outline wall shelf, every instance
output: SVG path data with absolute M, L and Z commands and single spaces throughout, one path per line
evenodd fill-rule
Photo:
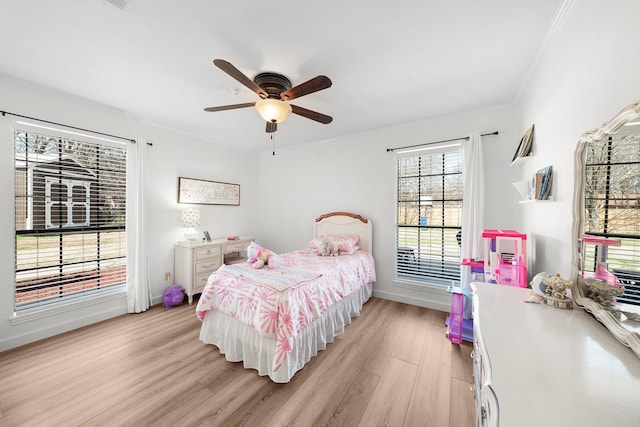
M 553 175 L 552 166 L 548 166 L 537 171 L 532 178 L 518 181 L 512 183 L 513 187 L 517 190 L 520 199 L 519 203 L 524 204 L 529 203 L 554 201 L 552 193 L 552 189 Z M 546 198 L 539 199 L 540 196 L 544 197 L 546 194 Z
M 524 163 L 529 160 L 532 156 L 532 154 L 529 154 L 529 155 L 521 157 L 518 157 L 510 163 L 509 167 L 511 167 L 519 165 Z
M 555 201 L 553 197 L 554 196 L 549 196 L 549 198 L 543 200 L 531 199 L 520 200 L 519 203 L 522 204 L 529 204 L 543 202 L 541 203 L 548 202 L 553 202 Z

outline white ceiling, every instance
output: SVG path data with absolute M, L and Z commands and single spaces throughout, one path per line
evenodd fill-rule
M 1 0 L 0 5 L 0 74 L 52 88 L 119 109 L 141 120 L 192 134 L 213 142 L 249 150 L 267 150 L 271 145 L 264 123 L 253 107 L 212 113 L 202 111 L 206 107 L 256 101 L 259 97 L 213 65 L 213 58 L 226 59 L 251 78 L 260 71 L 276 71 L 290 78 L 294 86 L 322 74 L 331 78 L 333 87 L 296 99 L 291 103 L 332 116 L 334 121 L 326 126 L 294 114 L 279 126 L 275 136 L 277 146 L 323 141 L 434 117 L 513 104 L 542 50 L 565 0 L 416 0 L 395 2 L 376 0 L 224 0 L 129 0 L 123 10 L 104 0 Z M 15 112 L 29 116 L 29 111 Z

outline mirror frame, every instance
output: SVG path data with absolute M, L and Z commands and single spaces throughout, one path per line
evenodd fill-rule
M 574 173 L 576 181 L 574 188 L 573 205 L 574 214 L 572 231 L 573 241 L 571 278 L 573 278 L 572 295 L 576 304 L 590 313 L 609 330 L 618 341 L 630 348 L 640 358 L 640 333 L 630 331 L 609 311 L 604 309 L 601 305 L 584 296 L 578 283 L 580 278 L 580 267 L 579 263 L 580 239 L 584 232 L 584 214 L 585 210 L 584 203 L 584 162 L 585 150 L 587 143 L 601 139 L 616 132 L 627 123 L 640 117 L 640 100 L 628 105 L 609 121 L 605 123 L 599 128 L 583 133 L 579 138 L 575 153 L 574 164 Z

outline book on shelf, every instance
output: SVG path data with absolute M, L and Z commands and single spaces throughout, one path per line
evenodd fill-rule
M 537 172 L 534 176 L 534 184 L 533 186 L 535 190 L 533 199 L 537 199 L 536 200 L 540 199 L 544 174 L 540 172 Z
M 541 196 L 543 201 L 544 200 L 548 199 L 551 194 L 551 190 L 553 178 L 553 174 L 551 173 L 547 176 L 547 180 L 545 190 Z
M 553 173 L 551 165 L 537 171 L 536 176 L 536 185 L 538 184 L 538 177 L 540 182 L 540 191 L 538 192 L 536 187 L 536 200 L 546 200 L 550 194 Z
M 523 136 L 521 140 L 513 157 L 512 163 L 516 161 L 517 159 L 525 157 L 531 155 L 533 139 L 534 139 L 534 124 L 532 124 L 527 130 Z
M 553 174 L 551 165 L 541 169 L 536 172 L 529 181 L 527 196 L 527 200 L 547 200 L 551 193 L 551 186 Z

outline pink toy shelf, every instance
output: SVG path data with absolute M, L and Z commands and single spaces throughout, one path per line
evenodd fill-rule
M 484 274 L 485 282 L 527 288 L 526 234 L 513 230 L 484 229 L 482 235 L 484 242 L 484 251 L 485 255 L 484 266 Z
M 484 260 L 469 259 L 465 258 L 461 261 L 462 266 L 470 269 L 471 280 L 484 281 L 490 283 L 527 288 L 526 247 L 526 234 L 513 230 L 484 229 L 482 233 L 482 237 L 484 241 Z M 445 320 L 448 327 L 447 335 L 452 344 L 460 344 L 462 340 L 473 342 L 473 319 L 464 317 L 465 291 L 459 287 L 451 286 L 450 291 L 452 296 L 450 316 Z
M 587 251 L 592 251 L 594 255 L 595 267 L 595 272 L 584 272 L 585 262 L 582 262 L 582 279 L 592 278 L 604 281 L 612 285 L 622 287 L 618 282 L 617 277 L 607 269 L 608 247 L 611 246 L 620 246 L 620 240 L 616 239 L 594 236 L 585 234 L 582 238 L 582 250 L 583 258 L 587 253 Z M 595 246 L 593 248 L 589 248 L 590 244 Z

